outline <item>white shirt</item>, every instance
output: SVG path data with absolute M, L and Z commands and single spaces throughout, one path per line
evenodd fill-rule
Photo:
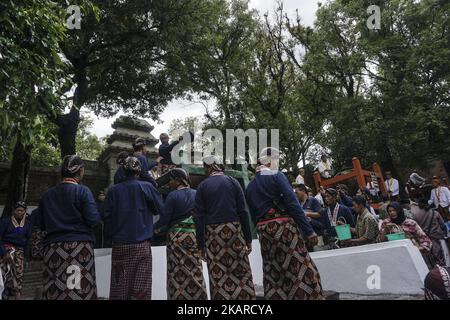
M 391 191 L 392 192 L 392 196 L 396 196 L 399 195 L 399 183 L 397 179 L 393 178 L 390 179 L 385 181 L 385 184 L 387 191 Z
M 295 183 L 296 181 L 296 184 L 305 184 L 304 181 L 303 175 L 302 177 L 300 174 L 296 177 Z
M 319 202 L 322 207 L 324 206 L 324 201 L 320 193 L 318 193 L 315 197 Z
M 374 186 L 373 182 L 369 181 L 366 186 L 369 190 L 371 195 L 374 196 L 378 195 L 379 189 Z
M 440 187 L 433 189 L 431 193 L 431 198 L 429 202 L 430 204 L 434 204 L 437 209 L 440 206 L 444 208 L 450 205 L 450 191 L 447 187 L 443 186 L 440 186 Z
M 324 163 L 323 161 L 320 161 L 318 165 L 318 169 L 321 174 L 323 177 L 328 178 L 330 177 L 330 173 L 327 171 L 325 170 L 329 170 L 331 169 L 331 165 L 328 161 Z

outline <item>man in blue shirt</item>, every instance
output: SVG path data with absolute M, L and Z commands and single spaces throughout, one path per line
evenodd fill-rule
M 242 188 L 237 180 L 224 174 L 225 167 L 222 158 L 211 156 L 204 159 L 204 166 L 207 178 L 199 184 L 195 199 L 197 237 L 199 246 L 207 260 L 210 283 L 211 299 L 216 300 L 254 300 L 256 296 L 248 256 L 251 250 L 252 237 L 249 223 L 249 219 L 246 209 L 244 194 Z
M 304 211 L 308 221 L 311 225 L 315 233 L 319 235 L 323 235 L 323 224 L 321 220 L 321 206 L 319 202 L 316 198 L 309 196 L 307 188 L 304 184 L 295 184 L 294 189 L 298 199 Z
M 306 248 L 303 238 L 308 240 L 313 247 L 317 242 L 317 236 L 305 216 L 304 212 L 285 175 L 274 168 L 278 168 L 279 152 L 276 148 L 267 148 L 262 150 L 259 161 L 262 165 L 257 168 L 255 176 L 246 188 L 246 197 L 253 222 L 257 228 L 263 261 L 264 285 L 265 300 L 273 299 L 292 300 L 323 299 L 322 287 L 319 273 Z
M 337 226 L 337 221 L 341 221 L 345 223 L 350 225 L 351 227 L 355 227 L 355 224 L 351 209 L 339 203 L 338 202 L 338 191 L 333 188 L 328 188 L 325 192 L 325 202 L 327 207 L 321 211 L 322 218 L 322 222 L 325 227 L 328 237 L 336 237 L 337 235 L 335 229 L 336 224 Z
M 44 282 L 43 299 L 48 300 L 62 300 L 69 299 L 84 300 L 97 299 L 95 276 L 94 251 L 93 247 L 95 238 L 93 230 L 100 218 L 92 192 L 85 186 L 80 184 L 84 176 L 84 163 L 78 155 L 68 155 L 63 160 L 61 174 L 63 179 L 61 183 L 51 188 L 43 195 L 39 205 L 38 213 L 40 218 L 36 219 L 41 230 L 46 233 L 43 240 L 44 248 Z M 78 270 L 80 277 L 80 286 L 72 288 L 67 280 L 67 274 L 73 274 L 74 270 Z
M 112 186 L 108 192 L 105 203 L 103 220 L 111 226 L 112 238 L 112 262 L 110 296 L 110 300 L 126 300 L 130 299 L 151 300 L 151 289 L 152 261 L 150 240 L 153 235 L 153 216 L 161 214 L 164 208 L 161 196 L 152 184 L 138 179 L 141 169 L 141 162 L 135 157 L 128 157 L 123 166 L 127 179 L 120 183 Z

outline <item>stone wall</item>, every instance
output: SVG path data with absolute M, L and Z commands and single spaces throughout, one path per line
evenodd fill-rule
M 30 172 L 28 184 L 27 200 L 27 204 L 33 206 L 37 205 L 43 193 L 51 187 L 60 182 L 61 178 L 60 171 L 60 167 L 38 167 L 32 166 Z M 109 183 L 109 176 L 105 166 L 96 161 L 85 161 L 85 176 L 82 183 L 90 188 L 95 197 L 102 190 L 108 187 Z M 10 172 L 10 163 L 0 163 L 0 204 L 4 204 L 6 199 L 7 190 Z

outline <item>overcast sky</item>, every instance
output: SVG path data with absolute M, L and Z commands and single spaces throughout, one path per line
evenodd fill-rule
M 147 119 L 154 127 L 152 134 L 158 138 L 160 133 L 167 131 L 172 120 L 189 116 L 202 117 L 205 113 L 205 107 L 199 103 L 193 103 L 188 101 L 176 100 L 169 103 L 164 112 L 160 115 L 161 123 L 157 123 L 148 119 Z M 299 14 L 304 24 L 312 26 L 315 19 L 315 14 L 319 0 L 284 0 L 284 9 L 287 14 L 292 17 L 296 17 L 296 9 L 298 9 Z M 91 131 L 101 138 L 113 132 L 111 125 L 118 116 L 109 119 L 103 118 L 98 118 L 93 114 L 94 125 Z M 276 1 L 272 0 L 250 0 L 250 7 L 255 8 L 260 12 L 261 16 L 267 11 L 272 12 L 276 6 Z M 212 109 L 212 105 L 208 106 Z

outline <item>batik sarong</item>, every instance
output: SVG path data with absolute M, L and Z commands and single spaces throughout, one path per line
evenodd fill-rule
M 261 247 L 261 251 L 263 263 L 263 282 L 265 299 L 280 300 L 319 300 L 323 299 L 323 295 L 320 277 L 319 273 L 314 263 L 311 259 L 296 224 L 292 218 L 279 213 L 272 209 L 269 213 L 264 216 L 257 225 L 257 230 Z
M 44 247 L 43 268 L 43 280 L 44 284 L 43 291 L 43 300 L 89 300 L 97 298 L 97 293 L 95 271 L 95 266 L 93 244 L 90 242 L 58 242 L 49 244 Z
M 206 288 L 203 276 L 202 267 L 202 260 L 197 245 L 195 234 L 195 226 L 191 217 L 172 227 L 167 234 L 167 244 L 166 248 L 167 258 L 167 294 L 168 300 L 207 300 Z
M 0 257 L 0 266 L 1 266 L 4 285 L 3 298 L 5 300 L 15 299 L 16 297 L 20 297 L 23 282 L 24 270 L 24 251 L 22 248 L 12 247 L 14 246 L 8 247 L 13 250 L 7 254 L 13 259 L 7 261 L 4 257 Z
M 211 300 L 252 300 L 256 299 L 255 291 L 245 240 L 239 222 L 229 222 L 220 224 L 211 224 L 206 226 L 205 238 L 206 254 L 209 276 L 211 296 Z
M 112 250 L 112 264 L 111 275 L 110 300 L 151 300 L 152 282 L 152 264 L 151 245 L 150 241 L 145 241 L 140 243 L 135 244 L 117 245 L 113 245 Z
M 44 250 L 42 242 L 44 237 L 45 233 L 39 229 L 35 228 L 32 233 L 30 243 L 31 241 L 31 257 L 34 259 L 39 259 L 39 260 L 43 258 L 43 254 Z

